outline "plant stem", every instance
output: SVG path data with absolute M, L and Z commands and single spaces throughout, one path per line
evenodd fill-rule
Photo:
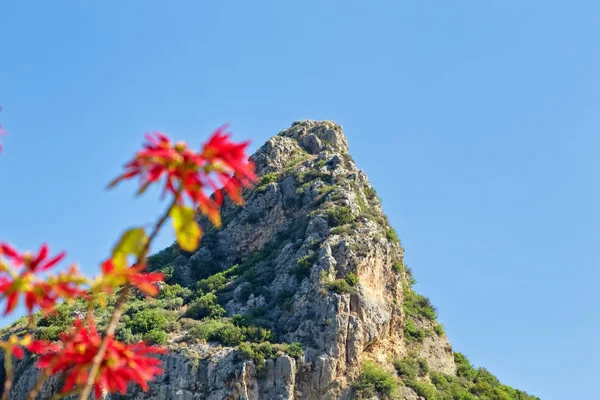
M 51 400 L 60 400 L 78 393 L 79 389 L 80 388 L 76 388 L 64 393 L 57 393 L 53 395 L 50 399 Z
M 4 366 L 5 368 L 5 380 L 3 393 L 2 400 L 7 400 L 12 386 L 14 376 L 14 372 L 12 366 L 12 353 L 6 349 L 4 350 L 5 356 Z
M 37 380 L 34 386 L 30 391 L 27 396 L 25 400 L 34 400 L 37 395 L 42 388 L 45 382 L 48 377 L 46 370 L 42 370 L 39 375 Z
M 106 352 L 108 345 L 109 338 L 113 336 L 118 322 L 123 312 L 127 298 L 131 289 L 131 285 L 127 284 L 122 290 L 119 296 L 109 323 L 104 333 L 102 342 L 94 359 L 85 385 L 81 391 L 78 400 L 87 400 L 90 394 Z M 165 212 L 156 224 L 145 245 L 137 257 L 136 264 L 140 263 L 145 259 L 151 243 L 157 235 L 160 229 L 168 218 L 171 210 L 177 203 L 177 199 L 182 191 L 180 188 L 173 200 Z

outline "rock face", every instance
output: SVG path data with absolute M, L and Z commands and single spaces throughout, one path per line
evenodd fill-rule
M 234 347 L 225 347 L 212 343 L 181 343 L 172 337 L 171 352 L 163 357 L 166 372 L 151 384 L 148 393 L 132 387 L 126 396 L 112 395 L 107 399 L 157 400 L 234 399 L 348 399 L 354 396 L 351 384 L 359 376 L 364 360 L 374 360 L 386 370 L 394 371 L 390 360 L 411 357 L 425 360 L 432 371 L 448 375 L 457 375 L 452 349 L 445 335 L 433 318 L 405 306 L 408 295 L 415 296 L 410 287 L 411 278 L 403 263 L 403 249 L 383 213 L 381 204 L 364 173 L 358 169 L 348 152 L 348 144 L 340 126 L 328 121 L 300 121 L 269 140 L 253 156 L 261 182 L 253 189 L 244 194 L 245 204 L 239 207 L 226 200 L 223 209 L 223 228 L 217 231 L 203 218 L 200 222 L 206 234 L 199 250 L 192 254 L 183 252 L 175 246 L 165 251 L 172 255 L 173 279 L 192 286 L 208 264 L 215 271 L 223 271 L 237 264 L 245 269 L 228 282 L 217 295 L 228 316 L 236 314 L 257 315 L 261 325 L 273 331 L 280 342 L 303 344 L 303 355 L 295 358 L 282 354 L 267 360 L 261 369 Z M 17 364 L 17 377 L 11 393 L 11 399 L 23 399 L 35 380 L 36 372 L 29 359 Z M 400 399 L 421 399 L 411 388 L 403 387 L 399 392 Z M 57 381 L 50 381 L 38 399 L 46 398 L 57 389 Z

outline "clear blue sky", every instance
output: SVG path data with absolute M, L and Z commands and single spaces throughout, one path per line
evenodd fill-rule
M 47 1 L 29 2 L 12 0 L 0 4 L 0 121 L 9 132 L 0 157 L 0 238 L 21 247 L 33 247 L 47 239 L 54 250 L 68 249 L 70 260 L 80 262 L 85 271 L 94 271 L 124 226 L 150 222 L 162 207 L 155 196 L 133 201 L 133 183 L 105 193 L 104 187 L 141 143 L 143 133 L 154 129 L 199 144 L 216 126 L 229 121 L 238 139 L 252 138 L 254 149 L 297 119 L 331 119 L 341 124 L 349 138 L 352 155 L 374 184 L 405 247 L 407 262 L 415 272 L 418 290 L 433 299 L 455 350 L 465 353 L 475 365 L 487 367 L 504 382 L 549 400 L 590 399 L 597 397 L 599 308 L 600 146 L 600 54 L 598 50 L 600 4 L 595 1 L 321 1 Z M 171 233 L 163 235 L 156 249 L 171 243 Z

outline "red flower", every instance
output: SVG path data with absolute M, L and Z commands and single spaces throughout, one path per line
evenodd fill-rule
M 215 131 L 199 153 L 188 148 L 184 142 L 173 144 L 168 137 L 160 133 L 155 133 L 154 136 L 146 135 L 147 142 L 142 151 L 138 152 L 133 160 L 126 164 L 124 173 L 110 183 L 109 188 L 124 180 L 138 176 L 140 180 L 140 188 L 138 193 L 142 193 L 152 184 L 159 181 L 164 177 L 163 194 L 169 192 L 178 196 L 177 201 L 181 203 L 185 194 L 195 205 L 200 207 L 201 212 L 206 215 L 217 225 L 220 220 L 217 215 L 222 199 L 220 188 L 211 177 L 212 174 L 228 194 L 235 202 L 241 203 L 241 188 L 250 186 L 252 182 L 257 180 L 254 170 L 254 164 L 248 161 L 246 150 L 249 142 L 237 143 L 230 141 L 230 134 L 225 132 L 225 127 L 221 127 Z M 205 190 L 213 190 L 215 194 L 213 199 L 206 195 Z
M 0 260 L 0 295 L 6 298 L 7 303 L 4 315 L 10 313 L 17 306 L 20 296 L 24 294 L 25 304 L 30 315 L 36 306 L 45 311 L 51 310 L 60 298 L 67 299 L 74 298 L 84 292 L 78 287 L 86 283 L 86 279 L 81 276 L 75 266 L 70 267 L 68 271 L 57 276 L 51 276 L 44 280 L 39 277 L 38 273 L 47 271 L 58 264 L 65 256 L 64 252 L 52 258 L 47 260 L 49 251 L 47 244 L 42 245 L 37 255 L 29 253 L 20 253 L 11 246 L 5 243 L 0 243 L 0 255 L 9 260 L 13 268 Z
M 164 274 L 155 272 L 153 273 L 141 273 L 147 267 L 143 264 L 135 265 L 131 267 L 119 267 L 114 263 L 112 259 L 107 259 L 101 266 L 103 274 L 98 285 L 102 291 L 111 293 L 115 288 L 122 286 L 128 283 L 137 288 L 144 293 L 150 296 L 156 296 L 158 293 L 158 287 L 153 284 L 164 280 Z
M 163 371 L 160 367 L 161 361 L 152 355 L 162 354 L 167 351 L 159 347 L 149 346 L 142 342 L 132 345 L 128 345 L 117 341 L 111 336 L 108 340 L 108 346 L 94 384 L 94 393 L 96 398 L 101 398 L 103 389 L 110 393 L 120 392 L 125 395 L 128 384 L 133 381 L 141 386 L 144 391 L 148 390 L 148 382 Z M 94 357 L 97 353 L 103 339 L 98 333 L 93 321 L 90 317 L 87 328 L 81 320 L 76 320 L 74 329 L 70 333 L 61 335 L 59 344 L 37 352 L 41 355 L 37 363 L 37 368 L 48 369 L 48 374 L 53 375 L 64 372 L 66 376 L 62 394 L 85 385 Z
M 17 336 L 13 335 L 6 341 L 0 341 L 0 347 L 6 352 L 10 353 L 18 359 L 22 359 L 24 356 L 24 352 L 23 347 L 27 348 L 30 352 L 40 352 L 49 345 L 45 341 L 35 340 L 32 339 L 31 335 L 27 334 L 23 338 L 19 339 Z

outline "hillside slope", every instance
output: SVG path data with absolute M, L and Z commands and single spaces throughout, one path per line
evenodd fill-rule
M 503 385 L 485 369 L 474 369 L 465 357 L 453 350 L 428 299 L 413 292 L 411 272 L 403 264 L 403 249 L 393 228 L 389 225 L 375 191 L 349 155 L 347 141 L 340 127 L 332 122 L 301 121 L 272 138 L 253 155 L 261 182 L 243 195 L 247 202 L 241 207 L 226 201 L 223 208 L 223 227 L 216 231 L 205 219 L 200 221 L 206 233 L 197 252 L 186 253 L 174 245 L 150 257 L 150 268 L 164 272 L 167 277 L 159 298 L 150 302 L 133 294 L 128 303 L 126 314 L 117 334 L 121 340 L 133 341 L 141 339 L 166 344 L 172 350 L 164 358 L 166 371 L 146 393 L 134 387 L 126 397 L 112 396 L 108 398 L 180 400 L 205 399 L 345 399 L 356 398 L 529 400 L 537 398 Z M 83 305 L 62 306 L 58 314 L 41 320 L 36 335 L 52 339 L 84 312 Z M 21 400 L 36 378 L 31 358 L 18 363 L 11 398 Z M 57 381 L 48 382 L 39 399 L 46 398 L 57 389 Z M 106 322 L 107 309 L 95 311 L 100 325 Z M 24 328 L 21 321 L 5 330 L 4 334 Z

